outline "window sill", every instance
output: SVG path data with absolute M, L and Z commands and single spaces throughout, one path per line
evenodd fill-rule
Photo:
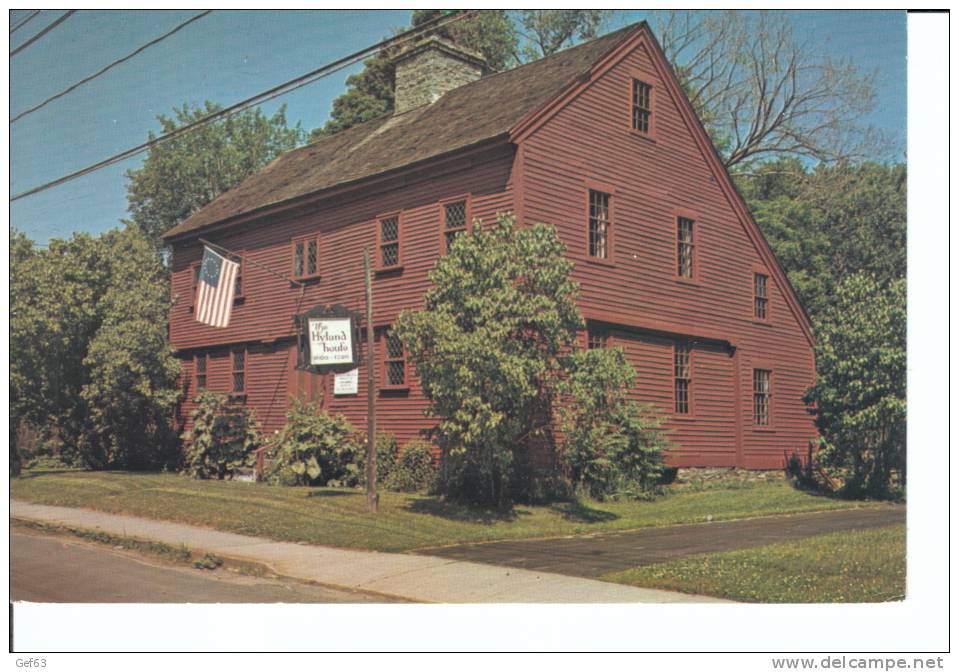
M 237 401 L 246 401 L 247 397 L 247 392 L 231 392 L 227 395 L 229 399 Z
M 608 267 L 615 267 L 616 263 L 612 257 L 604 258 L 594 257 L 588 255 L 582 258 L 588 263 Z
M 318 274 L 316 275 L 301 277 L 295 277 L 291 279 L 291 284 L 297 283 L 301 283 L 305 285 L 309 285 L 318 283 L 322 276 Z
M 631 128 L 628 131 L 631 136 L 636 137 L 655 144 L 657 141 L 655 135 L 651 133 L 644 133 L 641 131 Z
M 775 433 L 778 431 L 774 427 L 762 426 L 753 426 L 752 429 L 753 432 L 764 433 Z
M 379 267 L 374 269 L 374 273 L 379 276 L 380 275 L 385 275 L 402 272 L 404 268 L 404 264 L 400 264 L 391 266 L 383 267 Z
M 245 303 L 246 299 L 246 297 L 242 295 L 238 295 L 240 296 L 234 296 L 234 305 L 237 305 Z
M 758 318 L 754 318 L 750 321 L 756 325 L 766 327 L 772 327 L 773 325 L 768 319 L 766 320 Z
M 691 423 L 696 421 L 697 419 L 695 416 L 687 414 L 676 414 L 674 413 L 671 417 L 672 420 L 677 422 L 684 423 Z
M 678 284 L 686 285 L 694 287 L 699 287 L 702 285 L 701 281 L 695 278 L 688 278 L 679 276 L 675 276 L 674 281 Z
M 407 385 L 401 385 L 399 386 L 382 386 L 378 387 L 380 394 L 399 393 L 407 393 L 410 391 L 410 387 Z

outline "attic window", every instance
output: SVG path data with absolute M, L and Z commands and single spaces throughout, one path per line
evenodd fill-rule
M 588 240 L 588 253 L 591 258 L 606 259 L 610 256 L 610 194 L 590 189 L 589 194 Z
M 632 90 L 632 129 L 646 135 L 650 133 L 652 113 L 652 86 L 634 78 Z
M 768 316 L 768 276 L 764 274 L 754 273 L 754 317 L 765 320 Z
M 694 220 L 684 217 L 678 217 L 677 222 L 677 276 L 684 278 L 694 278 L 694 233 L 693 229 L 694 225 Z

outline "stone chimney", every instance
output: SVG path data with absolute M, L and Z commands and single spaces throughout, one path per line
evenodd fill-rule
M 400 114 L 419 107 L 433 103 L 450 90 L 479 79 L 490 70 L 483 57 L 436 36 L 432 36 L 395 57 L 394 114 Z

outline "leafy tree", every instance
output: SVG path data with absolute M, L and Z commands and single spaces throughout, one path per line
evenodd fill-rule
M 187 471 L 195 478 L 223 480 L 232 477 L 241 469 L 253 466 L 255 458 L 254 451 L 264 443 L 253 411 L 225 395 L 206 390 L 198 395 L 196 407 L 191 415 L 194 428 L 183 436 L 187 443 L 186 462 Z
M 511 12 L 500 10 L 480 10 L 473 16 L 439 28 L 435 33 L 483 56 L 493 70 L 502 70 L 552 54 L 579 39 L 588 39 L 596 36 L 609 12 L 602 10 L 526 10 Z M 362 71 L 347 78 L 347 91 L 334 100 L 330 118 L 324 126 L 313 130 L 309 139 L 313 141 L 391 112 L 394 105 L 393 94 L 395 49 L 387 49 L 366 60 Z M 438 18 L 445 10 L 414 10 L 410 27 L 418 27 Z
M 628 399 L 628 391 L 633 387 L 635 372 L 620 348 L 577 350 L 570 356 L 567 366 L 568 374 L 560 387 L 564 399 L 558 410 L 564 437 L 558 452 L 560 460 L 574 488 L 598 499 L 619 495 L 645 497 L 651 493 L 663 470 L 663 453 L 667 446 L 665 435 L 660 431 L 659 422 L 649 411 Z
M 893 471 L 897 469 L 905 481 L 906 421 L 906 290 L 905 278 L 883 285 L 865 272 L 846 277 L 840 284 L 836 304 L 827 310 L 818 326 L 817 361 L 817 382 L 808 395 L 808 400 L 815 404 L 817 425 L 825 445 L 819 454 L 820 463 L 838 471 L 844 478 L 844 492 L 850 496 L 886 496 L 890 494 Z
M 167 339 L 166 324 L 169 313 L 169 295 L 165 269 L 157 262 L 149 241 L 136 232 L 120 231 L 107 235 L 105 242 L 111 258 L 109 284 L 96 306 L 103 317 L 95 334 L 88 344 L 84 365 L 89 373 L 80 397 L 88 410 L 82 447 L 86 464 L 99 468 L 121 465 L 129 469 L 151 469 L 163 465 L 173 465 L 178 459 L 179 444 L 171 423 L 171 412 L 180 397 L 177 381 L 180 368 Z
M 906 170 L 904 165 L 860 164 L 821 165 L 809 169 L 794 158 L 766 163 L 750 177 L 740 179 L 740 187 L 756 219 L 807 310 L 814 319 L 832 304 L 842 277 L 862 271 L 873 273 L 881 285 L 906 276 Z
M 127 172 L 127 195 L 132 224 L 158 245 L 160 235 L 283 153 L 296 147 L 304 141 L 305 135 L 298 123 L 293 129 L 287 126 L 284 106 L 269 118 L 258 109 L 241 112 L 202 126 L 152 148 L 142 167 Z M 186 104 L 174 110 L 172 116 L 158 115 L 162 133 L 166 134 L 223 109 L 220 105 L 208 101 L 201 107 Z M 148 139 L 153 140 L 158 136 L 151 131 Z
M 837 62 L 826 56 L 821 48 L 797 37 L 787 16 L 781 13 L 723 11 L 665 12 L 655 31 L 691 102 L 712 137 L 728 168 L 747 173 L 754 160 L 798 156 L 825 162 L 874 158 L 887 154 L 891 148 L 875 129 L 865 125 L 863 119 L 875 105 L 875 73 L 863 73 L 850 62 Z
M 425 310 L 401 312 L 394 328 L 408 350 L 430 402 L 429 413 L 439 419 L 436 437 L 442 453 L 441 493 L 501 506 L 525 495 L 529 484 L 524 479 L 530 451 L 549 423 L 556 388 L 563 371 L 561 354 L 572 346 L 577 328 L 583 325 L 575 304 L 578 288 L 569 278 L 572 266 L 553 228 L 543 224 L 517 229 L 511 216 L 501 216 L 493 226 L 476 226 L 471 233 L 460 234 L 430 274 L 433 286 L 425 293 Z
M 9 437 L 9 455 L 10 475 L 19 475 L 22 464 L 18 435 L 23 419 L 24 409 L 18 397 L 18 393 L 24 387 L 23 370 L 15 368 L 11 363 L 9 392 L 10 420 L 8 429 Z M 12 297 L 22 295 L 23 290 L 21 286 L 24 281 L 24 273 L 23 269 L 27 261 L 33 256 L 35 249 L 32 241 L 23 232 L 10 228 L 10 249 L 9 253 L 10 271 L 11 311 L 16 309 Z M 11 341 L 11 360 L 17 353 L 16 344 Z
M 169 298 L 163 280 L 165 272 L 148 241 L 136 230 L 112 231 L 98 237 L 78 233 L 70 240 L 52 240 L 48 249 L 20 255 L 11 267 L 11 386 L 14 417 L 38 428 L 44 441 L 58 444 L 64 458 L 96 468 L 111 467 L 143 468 L 160 466 L 172 453 L 168 424 L 176 398 L 177 364 L 167 343 L 165 329 Z

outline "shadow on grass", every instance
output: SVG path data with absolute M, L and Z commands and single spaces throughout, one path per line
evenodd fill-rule
M 564 519 L 572 522 L 591 523 L 597 523 L 608 522 L 619 518 L 619 515 L 608 511 L 592 508 L 580 501 L 570 501 L 551 505 L 551 509 L 559 513 Z
M 84 470 L 76 469 L 69 469 L 54 468 L 50 469 L 36 469 L 24 470 L 12 479 L 27 480 L 35 478 L 56 475 L 60 475 L 78 473 L 80 473 Z
M 329 489 L 325 490 L 311 490 L 305 496 L 309 498 L 320 497 L 358 496 L 364 493 L 352 490 L 336 490 Z
M 409 512 L 429 515 L 460 522 L 469 522 L 489 525 L 498 522 L 512 522 L 524 515 L 532 515 L 527 511 L 519 511 L 514 508 L 506 509 L 498 509 L 484 508 L 442 501 L 434 498 L 427 499 L 421 498 L 410 501 L 405 508 Z

